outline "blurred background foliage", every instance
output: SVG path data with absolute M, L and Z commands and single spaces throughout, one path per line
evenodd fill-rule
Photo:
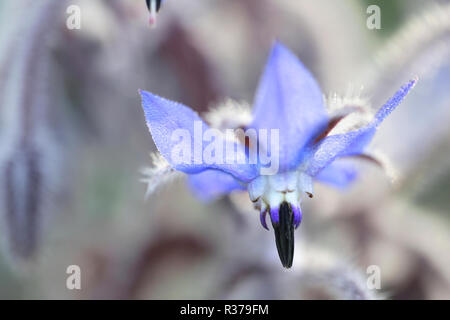
M 4 0 L 0 2 L 0 194 L 1 211 L 0 298 L 61 298 L 65 299 L 116 298 L 187 298 L 372 299 L 450 299 L 450 131 L 448 127 L 450 116 L 450 2 L 417 0 L 311 0 L 167 0 L 159 14 L 157 28 L 149 29 L 145 0 L 87 0 L 55 1 Z M 189 105 L 201 113 L 227 97 L 251 102 L 273 39 L 279 39 L 293 50 L 316 76 L 324 92 L 353 97 L 361 95 L 376 109 L 402 84 L 417 74 L 421 80 L 411 95 L 383 125 L 373 147 L 391 160 L 397 176 L 393 183 L 383 171 L 366 163 L 358 163 L 362 173 L 359 181 L 348 191 L 339 191 L 317 184 L 315 198 L 305 204 L 303 225 L 297 230 L 296 257 L 292 271 L 280 267 L 272 233 L 263 231 L 245 193 L 204 205 L 193 196 L 182 179 L 175 181 L 145 201 L 145 185 L 139 182 L 141 168 L 150 164 L 149 152 L 155 149 L 144 120 L 138 94 L 140 88 Z M 78 264 L 82 271 L 82 290 L 66 290 L 66 266 Z M 68 30 L 65 25 L 67 5 L 80 5 L 82 17 L 82 30 Z M 365 287 L 368 265 L 380 266 L 382 291 L 370 291 Z M 381 7 L 382 30 L 368 30 L 366 8 L 373 3 Z M 8 203 L 37 210 L 19 209 L 11 220 Z M 23 134 L 26 146 L 17 142 Z

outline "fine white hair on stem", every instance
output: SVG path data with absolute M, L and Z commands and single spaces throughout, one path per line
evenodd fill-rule
M 345 116 L 330 132 L 329 135 L 346 133 L 347 132 L 358 129 L 372 121 L 374 114 L 368 99 L 362 94 L 363 87 L 356 88 L 352 85 L 349 85 L 345 95 L 339 95 L 336 93 L 329 94 L 325 99 L 326 106 L 332 118 L 334 117 Z M 398 184 L 399 180 L 399 173 L 387 155 L 378 149 L 372 149 L 366 154 L 378 162 L 390 181 L 394 186 Z
M 171 167 L 169 163 L 158 153 L 151 153 L 150 156 L 152 160 L 152 166 L 143 168 L 141 172 L 144 177 L 140 181 L 147 184 L 147 188 L 145 197 L 148 198 L 152 194 L 160 187 L 182 176 L 182 173 L 178 171 Z
M 405 77 L 411 77 L 407 70 L 414 70 L 414 74 L 422 75 L 432 71 L 441 63 L 450 49 L 449 43 L 450 35 L 450 4 L 444 4 L 432 6 L 421 15 L 414 17 L 399 30 L 375 56 L 375 65 L 369 69 L 368 73 L 366 78 L 370 81 L 369 86 L 377 99 L 383 99 L 387 89 L 394 85 L 403 81 Z
M 363 92 L 364 88 L 362 85 L 358 87 L 353 84 L 349 84 L 346 91 L 344 95 L 340 95 L 335 92 L 330 93 L 329 95 L 325 97 L 325 104 L 327 109 L 330 113 L 337 112 L 343 109 L 348 108 L 359 108 L 363 110 L 370 110 L 371 107 L 368 98 L 364 96 Z
M 299 267 L 298 271 L 302 285 L 301 289 L 306 292 L 310 289 L 315 289 L 333 299 L 352 300 L 373 300 L 382 299 L 384 296 L 375 290 L 370 290 L 367 285 L 367 280 L 363 273 L 360 269 L 346 259 L 343 260 L 338 258 L 333 254 L 318 247 L 312 247 L 304 252 L 304 260 Z
M 371 149 L 367 154 L 377 160 L 380 164 L 385 174 L 388 178 L 391 183 L 394 187 L 399 185 L 401 179 L 401 175 L 396 167 L 391 160 L 385 153 L 378 149 Z
M 370 122 L 373 118 L 369 101 L 362 93 L 363 87 L 356 88 L 352 85 L 349 85 L 344 95 L 340 95 L 336 93 L 330 93 L 325 99 L 325 105 L 332 119 L 333 118 L 342 116 L 343 118 L 332 130 L 329 134 L 338 134 L 348 132 L 359 128 Z
M 4 243 L 13 262 L 27 262 L 35 256 L 44 233 L 44 227 L 56 206 L 63 182 L 64 155 L 61 142 L 58 138 L 58 132 L 53 120 L 57 118 L 58 102 L 55 98 L 56 89 L 54 85 L 52 57 L 47 48 L 52 35 L 51 31 L 60 21 L 57 17 L 65 1 L 44 0 L 37 3 L 28 3 L 21 17 L 25 17 L 28 25 L 18 29 L 21 41 L 12 41 L 4 51 L 4 69 L 2 75 L 0 102 L 0 117 L 2 124 L 0 139 L 0 217 L 1 235 L 6 237 Z
M 234 129 L 242 127 L 245 127 L 250 124 L 252 119 L 251 108 L 246 102 L 240 102 L 230 99 L 228 99 L 211 108 L 211 110 L 204 114 L 204 118 L 211 126 L 220 130 L 230 129 Z
M 315 274 L 317 280 L 322 282 L 327 287 L 330 294 L 338 299 L 344 300 L 374 300 L 379 299 L 374 292 L 368 289 L 364 277 L 356 270 L 345 266 L 343 267 L 330 268 L 321 274 Z

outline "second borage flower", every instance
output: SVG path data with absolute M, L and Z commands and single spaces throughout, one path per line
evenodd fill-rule
M 292 267 L 294 250 L 294 231 L 302 221 L 301 200 L 305 195 L 313 197 L 313 179 L 327 182 L 341 187 L 347 185 L 355 178 L 354 171 L 336 161 L 338 158 L 362 155 L 365 148 L 372 139 L 379 125 L 405 97 L 417 80 L 412 80 L 395 93 L 378 111 L 370 122 L 358 129 L 341 134 L 328 134 L 344 116 L 330 117 L 326 111 L 322 92 L 312 75 L 290 51 L 278 42 L 273 48 L 256 94 L 251 124 L 247 127 L 257 130 L 277 130 L 280 142 L 275 145 L 258 140 L 256 147 L 244 139 L 233 143 L 238 154 L 237 158 L 249 158 L 252 148 L 257 148 L 259 152 L 262 148 L 270 154 L 276 153 L 279 164 L 278 171 L 274 174 L 266 175 L 262 169 L 268 167 L 258 156 L 257 161 L 209 163 L 202 162 L 202 152 L 195 152 L 194 128 L 199 121 L 204 129 L 209 128 L 194 111 L 183 105 L 157 96 L 149 92 L 141 91 L 142 103 L 148 127 L 158 150 L 173 169 L 189 174 L 190 183 L 204 199 L 212 195 L 225 194 L 237 189 L 247 189 L 251 200 L 260 212 L 260 221 L 267 230 L 266 217 L 269 214 L 275 234 L 276 245 L 282 265 L 287 268 Z M 173 160 L 173 148 L 179 148 L 179 142 L 172 139 L 174 132 L 181 129 L 189 133 L 190 138 L 183 143 L 188 143 L 189 158 L 181 163 Z

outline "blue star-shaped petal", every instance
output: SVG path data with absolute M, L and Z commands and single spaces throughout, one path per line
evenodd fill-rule
M 418 80 L 412 80 L 400 89 L 375 115 L 372 121 L 359 129 L 340 134 L 330 135 L 330 131 L 340 119 L 330 118 L 326 111 L 321 90 L 312 75 L 296 57 L 282 45 L 277 43 L 273 48 L 259 86 L 253 110 L 253 120 L 248 128 L 259 130 L 277 130 L 279 134 L 279 142 L 275 151 L 271 149 L 271 144 L 263 145 L 269 152 L 278 154 L 279 169 L 275 175 L 261 175 L 262 164 L 259 158 L 255 163 L 250 162 L 228 161 L 221 163 L 207 163 L 201 158 L 206 146 L 202 145 L 200 150 L 195 150 L 194 139 L 197 129 L 204 130 L 209 128 L 194 111 L 187 107 L 141 90 L 142 103 L 147 123 L 158 150 L 174 169 L 190 175 L 189 183 L 196 193 L 206 200 L 239 189 L 247 189 L 251 200 L 260 211 L 260 221 L 267 230 L 266 215 L 269 214 L 275 234 L 277 248 L 283 266 L 287 268 L 292 267 L 294 247 L 294 229 L 299 226 L 302 218 L 300 203 L 303 195 L 313 196 L 313 179 L 329 182 L 337 186 L 346 186 L 356 177 L 354 169 L 335 160 L 344 157 L 361 155 L 373 137 L 379 125 L 400 103 Z M 173 161 L 172 152 L 179 142 L 172 138 L 175 132 L 181 129 L 190 137 L 188 142 L 189 158 L 182 162 Z M 234 141 L 232 146 L 237 151 L 237 159 L 249 158 L 248 145 Z M 216 139 L 227 140 L 218 133 Z

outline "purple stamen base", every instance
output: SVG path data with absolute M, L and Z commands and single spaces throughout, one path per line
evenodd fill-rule
M 269 230 L 268 226 L 267 225 L 266 220 L 267 210 L 263 210 L 265 211 L 261 211 L 260 216 L 260 221 L 262 225 L 265 229 Z
M 270 214 L 271 220 L 273 224 L 278 224 L 279 222 L 279 209 L 278 207 L 276 208 L 271 208 L 270 210 Z
M 297 228 L 300 224 L 302 220 L 302 213 L 300 207 L 298 207 L 291 205 L 292 211 L 293 211 L 294 219 L 294 227 Z

